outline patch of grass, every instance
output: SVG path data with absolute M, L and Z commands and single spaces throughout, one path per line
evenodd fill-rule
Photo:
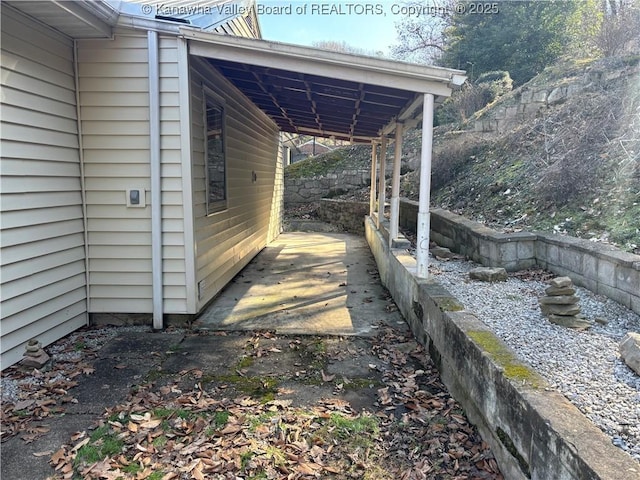
M 158 407 L 151 412 L 153 417 L 164 419 L 170 417 L 174 410 L 166 408 L 160 407 Z
M 223 427 L 227 424 L 230 413 L 227 411 L 216 411 L 213 416 L 212 422 L 214 428 L 219 429 Z
M 348 450 L 358 448 L 370 448 L 373 444 L 379 433 L 379 423 L 376 417 L 365 415 L 360 415 L 356 417 L 349 417 L 336 413 L 331 413 L 328 419 L 324 419 L 324 427 L 318 430 L 318 436 L 328 443 L 334 443 L 333 440 L 339 440 L 342 447 Z
M 241 469 L 244 470 L 246 469 L 249 463 L 254 456 L 255 454 L 251 451 L 246 451 L 240 455 Z
M 91 435 L 89 443 L 80 448 L 74 461 L 74 465 L 91 464 L 97 462 L 107 457 L 113 456 L 121 452 L 124 445 L 124 442 L 118 438 L 115 434 L 111 432 L 108 425 L 103 425 L 95 430 Z
M 81 351 L 87 348 L 87 344 L 86 343 L 82 341 L 79 341 L 75 343 L 74 348 L 75 351 Z
M 162 480 L 162 479 L 165 475 L 164 471 L 157 471 L 159 472 L 154 472 L 150 474 L 147 478 L 147 480 Z
M 136 474 L 142 470 L 139 463 L 135 462 L 133 462 L 123 468 L 122 469 L 123 472 L 131 474 Z
M 249 430 L 254 433 L 257 427 L 266 423 L 270 421 L 274 417 L 279 414 L 276 412 L 272 412 L 268 411 L 252 417 L 248 418 Z
M 154 439 L 152 443 L 153 443 L 154 447 L 161 449 L 165 446 L 168 441 L 168 438 L 164 435 L 160 435 Z

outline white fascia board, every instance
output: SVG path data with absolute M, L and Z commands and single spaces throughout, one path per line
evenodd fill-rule
M 465 75 L 463 71 L 405 63 L 370 57 L 346 54 L 288 44 L 199 32 L 182 27 L 179 32 L 190 40 L 189 51 L 191 55 L 245 63 L 253 65 L 276 68 L 327 77 L 368 84 L 384 86 L 419 93 L 429 93 L 439 96 L 450 96 L 455 82 Z
M 62 10 L 70 14 L 85 24 L 91 27 L 102 34 L 104 36 L 108 38 L 112 37 L 112 30 L 110 25 L 96 16 L 86 8 L 87 5 L 66 1 L 53 0 L 52 3 Z

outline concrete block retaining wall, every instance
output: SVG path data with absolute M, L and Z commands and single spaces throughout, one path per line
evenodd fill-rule
M 320 219 L 337 227 L 347 232 L 364 235 L 364 226 L 362 220 L 369 212 L 369 203 L 328 199 L 321 199 L 317 212 Z
M 576 284 L 613 299 L 640 314 L 640 256 L 624 252 L 614 247 L 572 237 L 540 233 L 521 232 L 512 234 L 501 234 L 483 225 L 442 209 L 431 209 L 431 240 L 456 252 L 460 253 L 485 266 L 500 266 L 512 272 L 537 265 L 559 275 L 569 276 Z M 403 199 L 400 206 L 400 226 L 415 231 L 418 206 L 416 202 Z
M 560 394 L 549 389 L 544 380 L 528 367 L 517 360 L 514 353 L 471 312 L 465 311 L 460 303 L 435 281 L 417 279 L 415 261 L 404 249 L 390 249 L 384 232 L 380 232 L 370 218 L 365 217 L 365 236 L 376 260 L 382 281 L 409 323 L 417 340 L 425 346 L 439 369 L 443 381 L 491 447 L 505 478 L 512 480 L 591 480 L 635 480 L 640 478 L 640 466 L 627 454 L 613 445 L 605 435 Z

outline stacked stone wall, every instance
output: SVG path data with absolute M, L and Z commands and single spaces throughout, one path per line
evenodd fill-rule
M 337 196 L 370 185 L 371 177 L 370 169 L 346 169 L 330 172 L 324 175 L 307 178 L 291 178 L 285 174 L 285 186 L 284 201 L 286 205 L 305 203 L 319 200 L 323 198 Z

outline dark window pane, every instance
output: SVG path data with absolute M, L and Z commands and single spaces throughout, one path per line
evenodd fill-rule
M 225 206 L 226 196 L 226 166 L 224 150 L 224 109 L 207 96 L 206 99 L 206 132 L 207 192 L 208 196 L 207 201 L 207 208 L 209 212 L 214 211 Z

